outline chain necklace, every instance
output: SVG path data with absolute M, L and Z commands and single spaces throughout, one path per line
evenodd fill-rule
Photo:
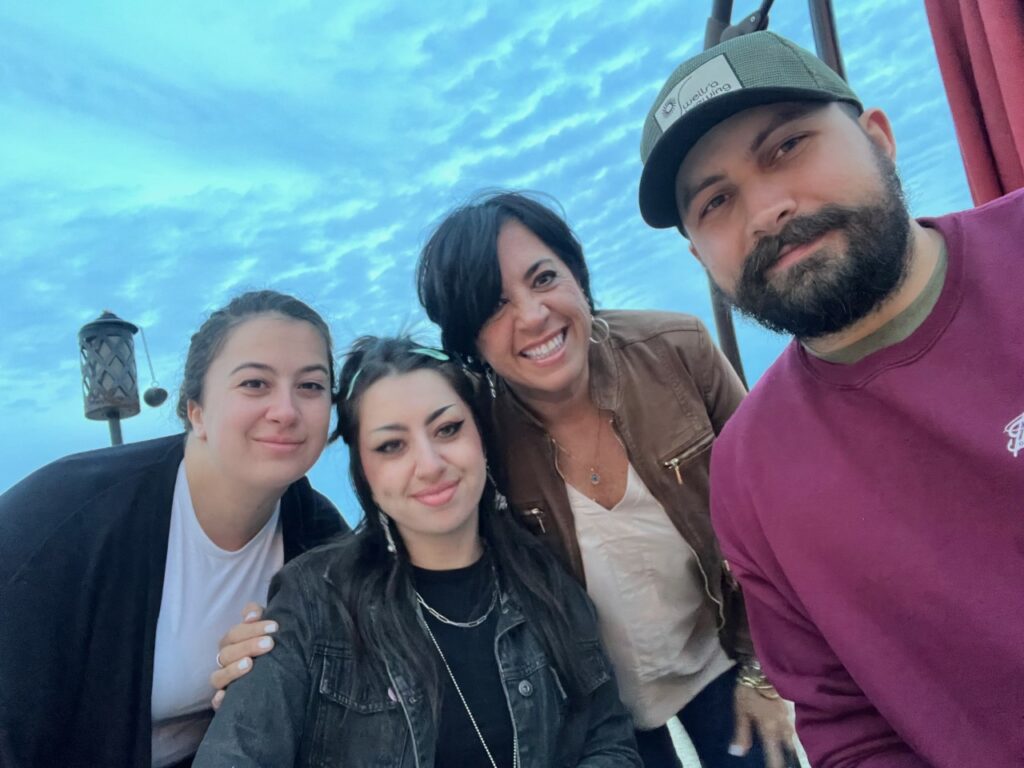
M 597 412 L 598 422 L 596 440 L 596 445 L 593 460 L 589 468 L 589 474 L 588 478 L 591 485 L 596 486 L 600 484 L 602 479 L 598 461 L 600 454 L 601 435 L 603 430 L 604 419 L 602 418 L 600 408 Z M 549 433 L 549 437 L 556 447 L 555 463 L 555 467 L 559 474 L 565 481 L 565 478 L 558 464 L 558 451 L 564 452 L 567 456 L 575 461 L 576 457 L 562 445 Z
M 427 634 L 437 651 L 459 698 L 491 764 L 492 768 L 497 768 L 497 764 L 485 740 L 483 735 L 439 644 L 424 617 L 423 624 Z M 520 768 L 519 747 L 518 735 L 513 722 L 513 768 Z M 468 627 L 470 624 L 457 623 L 441 617 L 422 600 L 417 593 L 420 605 L 427 607 L 431 614 L 443 621 L 454 626 Z M 477 626 L 490 614 L 494 607 L 496 601 L 492 600 L 491 606 L 483 617 L 471 626 Z M 495 597 L 497 594 L 497 588 L 495 588 Z
M 474 628 L 484 623 L 493 611 L 497 604 L 498 600 L 498 593 L 497 586 L 495 585 L 489 606 L 483 614 L 478 618 L 465 622 L 459 622 L 448 618 L 429 605 L 420 594 L 417 590 L 415 593 L 418 604 L 424 608 L 437 620 L 447 625 L 462 628 Z

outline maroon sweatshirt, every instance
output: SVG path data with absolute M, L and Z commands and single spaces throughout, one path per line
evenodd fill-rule
M 1024 765 L 1024 194 L 1024 190 L 970 211 L 920 222 L 945 236 L 949 260 L 945 285 L 934 309 L 912 336 L 848 366 L 823 362 L 794 342 L 765 374 L 716 441 L 712 461 L 712 517 L 723 550 L 743 588 L 756 647 L 766 671 L 783 696 L 796 702 L 798 733 L 815 768 L 863 767 L 1018 768 Z

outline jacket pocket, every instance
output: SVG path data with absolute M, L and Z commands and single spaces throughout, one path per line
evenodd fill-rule
M 672 473 L 678 485 L 685 485 L 685 467 L 709 450 L 715 438 L 714 432 L 710 429 L 698 434 L 695 439 L 689 441 L 667 453 L 659 457 L 659 463 L 663 469 Z
M 399 703 L 384 679 L 363 668 L 356 677 L 356 662 L 348 647 L 321 646 L 314 651 L 313 668 L 316 687 L 311 704 L 314 709 L 312 727 L 309 731 L 308 749 L 311 766 L 330 766 L 366 763 L 366 755 L 379 754 L 379 765 L 400 766 L 408 746 L 409 735 Z
M 397 708 L 397 699 L 388 695 L 386 687 L 374 678 L 373 683 L 364 672 L 357 691 L 352 689 L 355 678 L 354 662 L 348 650 L 323 649 L 322 654 L 322 663 L 319 684 L 320 695 L 339 704 L 347 709 L 364 714 L 374 713 Z
M 559 696 L 560 727 L 555 746 L 554 757 L 550 764 L 554 766 L 574 766 L 579 763 L 583 754 L 591 725 L 591 718 L 601 720 L 601 713 L 596 711 L 604 697 L 594 695 L 598 689 L 612 680 L 611 667 L 597 639 L 577 641 L 575 649 L 579 660 L 583 693 L 586 700 L 582 707 L 570 708 L 567 693 L 555 669 L 551 667 L 550 672 L 554 678 Z M 615 704 L 621 706 L 616 697 Z

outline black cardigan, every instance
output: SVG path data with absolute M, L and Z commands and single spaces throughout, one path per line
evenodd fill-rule
M 70 456 L 42 468 L 0 496 L 0 764 L 6 768 L 29 766 L 149 766 L 151 762 L 151 695 L 156 628 L 162 592 L 173 491 L 184 448 L 184 436 L 180 435 Z M 280 502 L 286 561 L 348 528 L 335 507 L 303 478 L 289 486 Z

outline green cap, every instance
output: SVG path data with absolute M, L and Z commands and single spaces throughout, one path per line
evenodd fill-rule
M 655 229 L 680 225 L 675 196 L 675 179 L 679 168 L 689 151 L 707 131 L 736 113 L 755 106 L 784 101 L 845 101 L 863 109 L 859 100 L 844 80 L 816 56 L 772 32 L 759 31 L 728 40 L 684 62 L 670 76 L 655 100 L 645 122 L 641 144 L 641 159 L 644 164 L 639 191 L 640 210 L 645 221 Z

